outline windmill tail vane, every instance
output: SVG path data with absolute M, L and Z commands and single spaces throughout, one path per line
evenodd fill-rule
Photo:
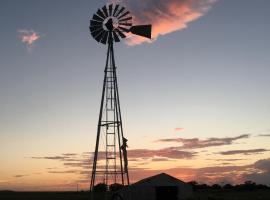
M 151 39 L 151 25 L 137 25 L 133 26 L 131 13 L 124 7 L 118 4 L 110 4 L 98 9 L 90 21 L 90 32 L 92 36 L 97 42 L 108 45 L 107 55 L 105 69 L 99 116 L 98 120 L 96 141 L 92 169 L 90 187 L 92 198 L 90 199 L 94 199 L 93 194 L 97 185 L 102 185 L 106 187 L 106 191 L 110 191 L 108 186 L 117 185 L 129 185 L 128 156 L 127 148 L 128 148 L 127 140 L 124 136 L 121 111 L 117 78 L 113 44 L 119 42 L 126 37 L 127 32 L 133 34 Z

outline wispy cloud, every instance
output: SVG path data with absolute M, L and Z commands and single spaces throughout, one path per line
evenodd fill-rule
M 134 16 L 134 24 L 153 24 L 152 36 L 154 40 L 163 35 L 187 28 L 189 23 L 198 19 L 206 14 L 217 0 L 161 0 L 146 0 L 148 1 L 136 0 L 129 1 L 127 0 L 122 0 L 121 3 L 127 6 Z M 135 36 L 131 36 L 128 41 L 128 45 L 136 45 L 150 40 L 141 37 Z M 120 2 L 118 0 L 111 0 L 111 2 Z
M 262 137 L 270 137 L 270 134 L 260 134 L 257 136 Z
M 34 159 L 41 159 L 56 160 L 65 160 L 65 159 L 70 157 L 65 156 L 46 156 L 42 157 L 44 156 L 36 157 L 37 156 L 33 157 L 30 158 Z
M 129 159 L 131 162 L 135 162 L 144 161 L 148 159 L 150 160 L 153 159 L 153 161 L 167 161 L 170 159 L 191 159 L 197 155 L 197 153 L 196 152 L 188 151 L 182 151 L 172 148 L 168 147 L 170 148 L 155 149 L 157 150 L 147 149 L 134 149 L 128 150 L 128 155 Z M 89 152 L 85 152 L 80 155 L 78 154 L 64 154 L 53 156 L 33 156 L 29 158 L 33 159 L 37 159 L 52 160 L 61 161 L 64 166 L 71 167 L 76 167 L 89 168 L 91 165 L 92 160 L 91 160 L 93 153 Z M 104 160 L 105 158 L 105 152 L 99 152 L 99 160 Z
M 133 171 L 139 170 L 146 170 L 145 166 L 153 162 L 162 162 L 171 161 L 175 159 L 191 159 L 197 155 L 197 152 L 182 151 L 176 150 L 172 148 L 164 148 L 155 150 L 149 149 L 132 149 L 128 151 L 129 163 L 129 169 Z M 34 159 L 40 160 L 41 159 L 50 160 L 54 160 L 61 163 L 63 168 L 62 169 L 58 168 L 48 168 L 46 173 L 55 174 L 68 174 L 73 173 L 80 177 L 82 176 L 80 179 L 84 180 L 85 177 L 89 178 L 89 175 L 91 172 L 93 152 L 85 152 L 81 154 L 77 154 L 65 153 L 60 155 L 50 156 L 33 156 L 29 158 Z M 105 167 L 103 163 L 105 158 L 105 153 L 100 151 L 98 162 L 101 162 L 98 166 L 99 171 Z
M 232 158 L 234 159 L 206 159 L 206 160 L 219 161 L 217 162 L 222 161 L 231 161 L 229 162 L 240 161 L 244 160 L 246 159 L 241 159 L 235 158 L 237 159 Z
M 29 175 L 21 174 L 17 174 L 19 175 L 14 175 L 15 178 L 21 178 Z
M 168 147 L 170 148 L 165 148 L 156 150 L 146 149 L 137 149 L 129 150 L 128 153 L 128 157 L 131 158 L 153 158 L 156 156 L 165 158 L 178 159 L 190 159 L 196 156 L 196 152 L 185 151 L 181 151 L 173 148 Z
M 58 171 L 48 171 L 48 173 L 57 174 L 65 174 L 69 173 L 73 174 L 77 173 L 77 170 L 68 170 L 60 171 L 62 170 Z
M 157 158 L 152 158 L 151 161 L 154 162 L 162 162 L 171 161 L 171 159 L 165 158 L 161 158 L 155 157 Z
M 146 150 L 137 149 L 135 150 L 131 150 L 130 167 L 129 166 L 131 181 L 132 183 L 141 179 L 158 173 L 165 172 L 185 181 L 195 180 L 200 182 L 204 182 L 209 184 L 216 183 L 226 180 L 226 182 L 235 183 L 240 183 L 247 180 L 252 180 L 258 183 L 270 184 L 270 158 L 268 159 L 258 160 L 257 162 L 246 165 L 238 165 L 233 163 L 239 159 L 219 159 L 219 161 L 226 161 L 214 166 L 197 168 L 187 167 L 176 167 L 157 169 L 146 168 L 145 165 L 151 162 L 167 162 L 173 160 L 167 157 L 176 157 L 174 156 L 167 156 L 167 153 L 171 151 L 167 149 L 155 150 Z M 85 183 L 89 183 L 91 171 L 91 166 L 92 162 L 89 157 L 92 153 L 90 152 L 86 152 L 81 154 L 76 154 L 76 157 L 72 157 L 77 161 L 68 161 L 61 159 L 62 155 L 56 156 L 51 156 L 37 157 L 40 159 L 59 158 L 57 161 L 63 164 L 63 168 L 49 168 L 47 173 L 56 174 L 76 174 L 78 178 L 75 183 Z M 166 152 L 164 157 L 150 157 L 164 151 Z M 138 152 L 138 156 L 144 155 L 140 159 L 135 156 Z M 232 163 L 225 162 L 230 160 Z
M 17 29 L 19 40 L 20 38 L 20 41 L 26 45 L 28 50 L 29 51 L 31 52 L 33 48 L 35 43 L 39 40 L 40 40 L 41 36 L 39 33 L 31 29 L 19 29 L 18 31 Z
M 264 149 L 251 149 L 247 150 L 235 150 L 225 151 L 219 152 L 219 154 L 224 155 L 234 155 L 238 154 L 249 155 L 255 154 L 262 153 L 269 151 L 270 150 Z
M 156 142 L 168 142 L 181 143 L 181 146 L 177 147 L 179 149 L 193 149 L 210 147 L 217 146 L 229 145 L 233 144 L 233 142 L 240 139 L 244 139 L 249 138 L 250 135 L 249 134 L 245 134 L 235 137 L 216 138 L 210 138 L 203 140 L 202 140 L 198 138 L 187 139 L 183 138 L 175 138 L 161 139 Z
M 77 159 L 75 158 L 79 155 L 78 154 L 72 153 L 63 153 L 63 154 L 55 156 L 34 156 L 29 158 L 36 159 L 40 159 L 55 160 L 69 161 L 73 161 Z
M 62 156 L 73 157 L 78 155 L 75 153 L 65 153 L 61 155 L 64 155 Z

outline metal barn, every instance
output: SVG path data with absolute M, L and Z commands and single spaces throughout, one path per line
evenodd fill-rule
M 186 183 L 165 173 L 161 173 L 161 174 L 156 175 L 139 181 L 119 191 L 116 199 L 131 200 L 185 200 L 192 196 L 193 194 L 192 187 Z

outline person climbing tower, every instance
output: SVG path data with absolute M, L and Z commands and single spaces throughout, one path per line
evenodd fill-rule
M 124 163 L 124 169 L 126 173 L 128 170 L 128 166 L 127 151 L 127 147 L 128 149 L 127 141 L 129 141 L 125 138 L 123 138 L 123 143 L 121 147 L 122 153 L 123 151 Z

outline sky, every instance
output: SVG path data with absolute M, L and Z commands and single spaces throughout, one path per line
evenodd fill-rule
M 163 171 L 185 181 L 195 180 L 202 183 L 230 183 L 235 184 L 250 180 L 260 183 L 270 185 L 270 95 L 269 91 L 270 81 L 270 24 L 270 2 L 266 0 L 172 0 L 168 1 L 148 0 L 143 3 L 139 0 L 129 1 L 125 0 L 121 2 L 130 9 L 134 15 L 134 23 L 153 24 L 153 39 L 149 41 L 131 36 L 127 40 L 115 45 L 115 52 L 122 112 L 124 132 L 129 141 L 129 159 L 131 183 Z M 106 47 L 96 42 L 89 33 L 89 20 L 95 12 L 107 2 L 106 0 L 22 0 L 1 0 L 0 5 L 0 145 L 0 190 L 42 191 L 55 190 L 77 190 L 77 183 L 80 189 L 88 189 L 90 180 L 89 175 L 91 166 L 90 155 L 94 148 L 106 53 Z

